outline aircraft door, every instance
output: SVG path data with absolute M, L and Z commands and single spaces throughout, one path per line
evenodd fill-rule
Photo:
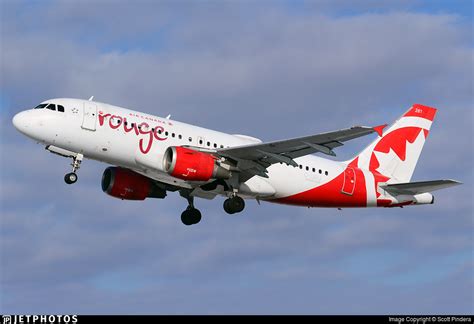
M 351 167 L 347 167 L 344 172 L 344 180 L 342 189 L 342 193 L 349 195 L 352 195 L 354 191 L 355 187 L 356 179 L 355 170 Z
M 86 102 L 85 104 L 84 102 L 83 115 L 83 119 L 82 128 L 85 129 L 94 131 L 96 130 L 97 112 L 97 107 L 96 103 L 92 102 Z

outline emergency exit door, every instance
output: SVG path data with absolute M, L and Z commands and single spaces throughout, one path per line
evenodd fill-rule
M 342 193 L 349 195 L 352 195 L 354 192 L 356 182 L 356 178 L 355 171 L 352 167 L 347 167 L 344 172 L 344 180 L 342 189 Z

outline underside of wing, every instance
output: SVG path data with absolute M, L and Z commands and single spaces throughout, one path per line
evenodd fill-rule
M 446 188 L 461 184 L 463 183 L 453 180 L 434 180 L 430 181 L 426 181 L 403 183 L 394 184 L 390 184 L 379 186 L 391 194 L 396 195 L 404 194 L 413 195 L 430 192 L 437 190 Z

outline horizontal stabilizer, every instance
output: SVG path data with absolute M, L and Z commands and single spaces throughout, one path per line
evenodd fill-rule
M 380 187 L 388 192 L 393 195 L 408 194 L 413 195 L 430 192 L 441 189 L 447 188 L 453 186 L 462 184 L 463 183 L 453 180 L 433 180 L 431 181 L 427 181 L 413 182 L 392 184 L 382 185 Z

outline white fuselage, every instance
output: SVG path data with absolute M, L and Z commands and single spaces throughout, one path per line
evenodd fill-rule
M 22 133 L 39 142 L 82 154 L 87 158 L 131 169 L 155 180 L 184 188 L 193 188 L 200 184 L 174 178 L 163 170 L 163 154 L 169 146 L 188 146 L 211 150 L 218 148 L 249 145 L 260 141 L 252 137 L 228 134 L 199 127 L 99 102 L 74 99 L 53 99 L 46 102 L 64 106 L 64 112 L 54 111 L 46 109 L 33 109 L 22 112 L 15 116 L 14 124 Z M 239 193 L 245 197 L 272 200 L 290 196 L 306 191 L 329 182 L 343 172 L 347 164 L 310 155 L 295 159 L 299 167 L 289 166 L 283 163 L 272 164 L 268 169 L 268 178 L 255 176 L 239 186 Z M 194 195 L 206 198 L 225 193 L 218 188 L 211 193 L 196 191 Z M 371 204 L 375 204 L 375 193 L 372 189 L 372 200 Z

